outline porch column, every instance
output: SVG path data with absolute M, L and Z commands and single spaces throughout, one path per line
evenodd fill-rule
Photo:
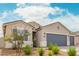
M 70 38 L 68 34 L 67 37 L 67 46 L 70 46 Z

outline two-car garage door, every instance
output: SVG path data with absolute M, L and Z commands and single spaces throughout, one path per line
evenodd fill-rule
M 47 46 L 51 44 L 55 44 L 61 46 L 67 46 L 67 35 L 54 34 L 47 34 Z M 74 45 L 74 38 L 72 37 L 70 37 L 70 45 Z

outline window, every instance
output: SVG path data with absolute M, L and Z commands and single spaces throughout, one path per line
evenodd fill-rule
M 26 41 L 28 41 L 28 36 L 25 36 L 24 39 Z
M 26 41 L 28 41 L 28 36 L 25 36 L 24 39 Z M 25 30 L 22 32 L 26 33 L 29 31 Z
M 17 30 L 17 29 L 13 29 L 13 33 L 18 31 Z
M 19 35 L 21 35 L 25 37 L 24 38 L 25 41 L 28 41 L 28 36 L 25 36 L 23 35 L 28 32 L 26 31 L 28 30 L 18 30 Z
M 45 34 L 44 32 L 44 36 L 45 38 Z
M 17 30 L 18 34 L 23 36 L 24 32 L 23 30 L 18 30 L 18 32 Z
M 15 34 L 17 31 L 17 29 L 13 29 L 12 32 L 13 35 L 15 35 Z M 13 41 L 15 41 L 15 37 L 13 39 Z
M 25 42 L 26 41 L 28 41 L 28 36 L 25 36 L 24 35 L 27 31 L 28 30 L 23 30 L 17 29 L 13 29 L 13 33 L 17 32 L 19 36 L 20 35 L 24 36 L 24 37 Z
M 60 28 L 58 25 L 57 27 L 58 31 Z
M 4 37 L 6 33 L 6 27 L 5 25 L 3 29 L 4 31 Z

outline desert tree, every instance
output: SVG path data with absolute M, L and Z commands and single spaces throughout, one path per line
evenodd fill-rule
M 14 31 L 13 34 L 11 36 L 5 35 L 4 40 L 9 42 L 13 44 L 11 45 L 16 47 L 13 49 L 16 49 L 16 55 L 19 55 L 20 55 L 22 47 L 22 46 L 24 43 L 25 36 L 26 38 L 29 34 L 30 35 L 28 31 L 24 31 L 24 32 L 20 34 L 19 32 L 18 34 L 18 29 L 15 33 Z M 20 54 L 18 54 L 18 53 L 19 53 Z

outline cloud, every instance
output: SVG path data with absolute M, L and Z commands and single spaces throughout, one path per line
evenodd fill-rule
M 21 7 L 32 6 L 45 6 L 43 7 L 47 6 L 46 7 L 51 5 L 48 3 L 19 3 L 18 2 L 17 7 Z
M 43 25 L 45 25 L 49 23 L 50 21 L 51 23 L 51 19 L 47 16 L 51 13 L 54 15 L 63 14 L 61 13 L 65 10 L 58 8 L 60 7 L 50 7 L 50 4 L 36 3 L 32 3 L 28 4 L 29 3 L 25 4 L 17 4 L 18 9 L 17 7 L 15 11 L 14 12 L 14 13 L 18 13 L 19 15 L 23 16 L 23 18 L 27 19 L 24 21 L 35 21 L 42 24 Z
M 17 8 L 15 9 L 13 13 L 16 13 L 21 16 L 26 20 L 23 20 L 27 22 L 31 21 L 35 21 L 40 24 L 43 25 L 43 26 L 48 24 L 52 22 L 58 21 L 62 23 L 72 31 L 78 31 L 79 29 L 78 25 L 79 27 L 79 20 L 78 22 L 79 16 L 76 16 L 72 14 L 66 9 L 62 9 L 58 7 L 54 6 L 56 7 L 51 7 L 50 4 L 42 3 L 29 3 L 23 4 L 25 3 L 22 4 L 17 4 Z M 52 16 L 50 16 L 54 19 L 52 19 L 47 15 L 52 14 Z M 56 16 L 56 17 L 55 18 L 55 16 Z
M 12 11 L 5 11 L 1 14 L 0 19 L 0 21 L 4 22 L 2 23 L 9 22 L 18 20 L 22 20 L 23 19 L 22 16 L 18 15 L 20 14 L 15 13 Z

